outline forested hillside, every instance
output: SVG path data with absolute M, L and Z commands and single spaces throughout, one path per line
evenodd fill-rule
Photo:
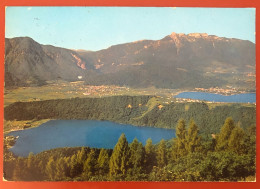
M 65 119 L 80 119 L 84 120 L 88 119 L 95 120 L 106 120 L 137 125 L 140 126 L 149 126 L 165 128 L 175 128 L 176 124 L 181 117 L 186 121 L 189 121 L 192 117 L 199 126 L 200 133 L 201 132 L 209 134 L 218 132 L 227 117 L 231 117 L 244 129 L 256 123 L 255 107 L 245 106 L 241 104 L 223 104 L 215 107 L 211 107 L 210 104 L 202 103 L 180 103 L 160 104 L 157 97 L 147 96 L 112 96 L 114 97 L 96 98 L 82 98 L 64 99 L 40 101 L 28 102 L 17 102 L 5 107 L 4 112 L 5 120 L 16 120 Z

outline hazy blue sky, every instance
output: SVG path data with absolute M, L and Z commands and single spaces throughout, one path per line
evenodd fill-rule
M 23 36 L 27 36 L 32 38 L 42 44 L 50 44 L 56 46 L 74 49 L 96 50 L 103 49 L 115 44 L 130 42 L 143 39 L 149 39 L 158 40 L 173 32 L 186 34 L 198 32 L 225 37 L 238 38 L 248 40 L 255 42 L 255 9 L 249 8 L 144 8 L 122 7 L 6 7 L 6 37 L 9 38 Z

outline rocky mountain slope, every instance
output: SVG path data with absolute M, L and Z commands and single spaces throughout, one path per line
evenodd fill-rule
M 6 39 L 5 68 L 5 86 L 21 86 L 40 85 L 45 83 L 46 81 L 60 79 L 70 81 L 84 80 L 87 84 L 98 85 L 106 84 L 125 85 L 133 87 L 148 87 L 152 86 L 160 88 L 187 88 L 202 87 L 206 88 L 210 87 L 228 85 L 243 85 L 254 84 L 255 62 L 255 44 L 249 41 L 237 39 L 219 37 L 202 33 L 184 34 L 179 34 L 173 33 L 160 40 L 143 40 L 130 43 L 115 45 L 103 50 L 97 51 L 77 51 L 45 45 L 41 45 L 30 38 L 25 37 Z

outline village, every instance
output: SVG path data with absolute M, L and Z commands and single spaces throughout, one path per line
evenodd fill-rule
M 229 96 L 227 95 L 231 95 L 245 93 L 246 91 L 236 88 L 232 86 L 227 86 L 224 88 L 217 87 L 205 88 L 197 88 L 184 90 L 178 89 L 159 89 L 154 87 L 144 88 L 131 88 L 127 86 L 105 85 L 96 86 L 94 85 L 87 85 L 82 81 L 69 82 L 61 81 L 51 81 L 47 83 L 49 84 L 39 87 L 22 87 L 15 89 L 9 90 L 5 90 L 5 106 L 6 106 L 16 101 L 17 98 L 20 101 L 37 101 L 53 99 L 60 99 L 73 98 L 80 97 L 78 98 L 91 97 L 98 97 L 115 96 L 128 95 L 132 96 L 145 95 L 153 95 L 162 98 L 162 102 L 166 104 L 174 102 L 178 103 L 187 102 L 206 102 L 202 100 L 191 99 L 187 98 L 175 98 L 175 96 L 182 92 L 189 91 L 211 93 L 219 94 Z
M 52 90 L 57 92 L 55 93 L 62 93 L 66 95 L 66 96 L 75 97 L 91 96 L 91 97 L 95 96 L 99 97 L 106 96 L 110 96 L 119 95 L 124 91 L 129 91 L 129 89 L 128 87 L 124 87 L 112 85 L 102 85 L 98 86 L 92 85 L 85 85 L 83 81 L 78 81 L 74 82 L 68 82 L 56 83 L 49 85 L 55 90 Z
M 93 95 L 97 96 L 110 95 L 117 95 L 118 93 L 123 91 L 124 90 L 128 90 L 129 92 L 129 88 L 116 86 L 106 86 L 103 85 L 99 86 L 86 86 L 83 88 L 79 88 L 80 90 L 84 90 L 83 95 L 86 96 Z
M 232 95 L 240 93 L 242 93 L 242 92 L 238 90 L 234 87 L 230 86 L 226 86 L 227 88 L 212 87 L 207 89 L 203 88 L 195 88 L 195 91 L 198 92 L 203 92 L 212 93 L 224 95 Z

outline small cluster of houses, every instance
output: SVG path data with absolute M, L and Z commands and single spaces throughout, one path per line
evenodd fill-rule
M 85 86 L 83 90 L 86 91 L 82 94 L 86 96 L 91 95 L 101 95 L 103 94 L 108 95 L 108 94 L 110 95 L 114 95 L 121 91 L 126 90 L 128 89 L 126 87 L 112 86 L 106 86 L 102 85 L 100 86 Z
M 201 102 L 201 100 L 192 99 L 180 98 L 176 98 L 176 102 L 180 103 L 183 102 Z
M 212 87 L 207 89 L 203 88 L 195 88 L 196 91 L 203 92 L 214 93 L 216 94 L 229 95 L 236 93 L 238 93 L 238 90 L 235 88 L 231 86 L 227 86 L 227 88 L 223 89 L 225 88 L 214 87 L 216 88 Z

